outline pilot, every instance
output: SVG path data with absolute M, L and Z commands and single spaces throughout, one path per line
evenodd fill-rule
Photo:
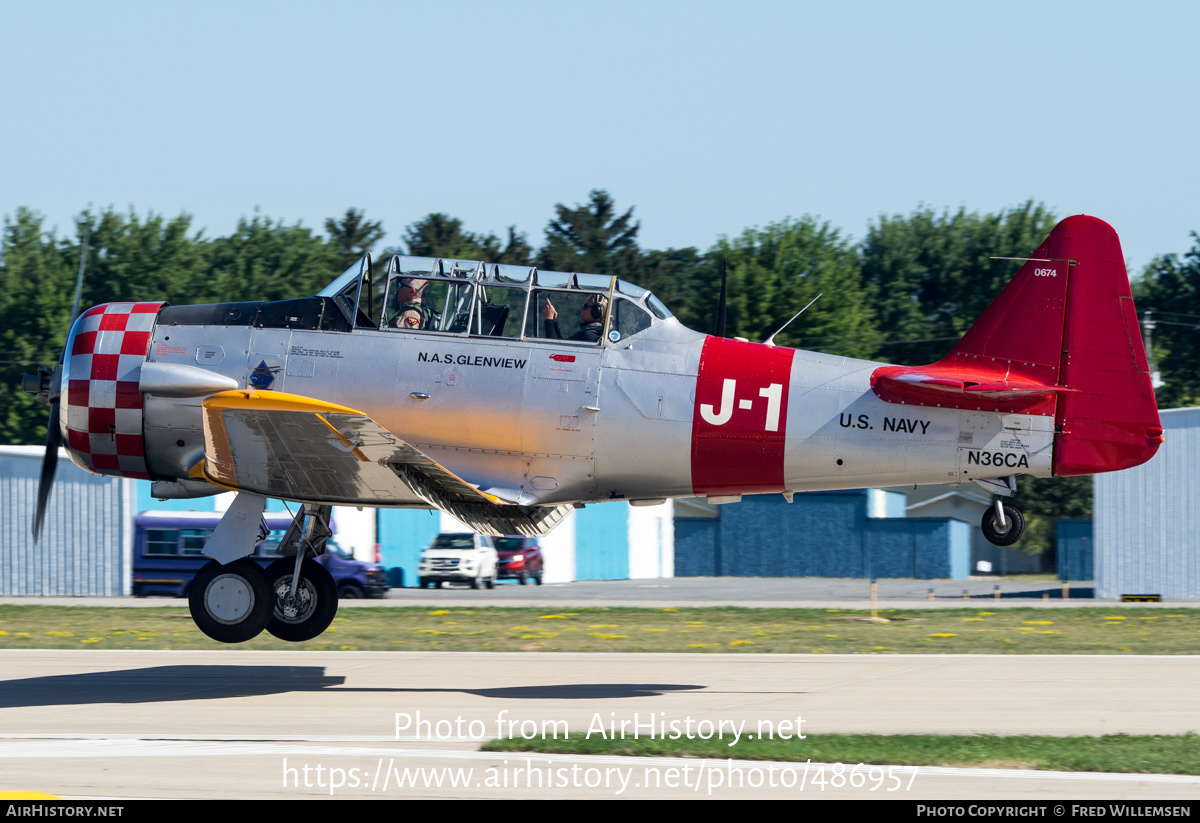
M 598 342 L 603 334 L 603 320 L 608 298 L 597 293 L 589 296 L 580 309 L 580 324 L 578 330 L 568 339 L 572 341 L 591 342 Z M 557 320 L 557 311 L 548 296 L 542 310 L 546 338 L 563 339 Z
M 415 278 L 400 278 L 396 301 L 401 306 L 391 321 L 392 327 L 411 330 L 421 330 L 428 329 L 434 314 L 433 309 L 424 302 L 425 293 L 429 285 L 429 280 Z

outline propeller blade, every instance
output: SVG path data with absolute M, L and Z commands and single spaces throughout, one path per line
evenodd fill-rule
M 43 460 L 36 507 L 32 530 L 35 543 L 39 540 L 58 462 L 58 451 L 62 441 L 59 417 L 60 400 L 56 399 L 51 402 L 46 441 L 46 449 Z
M 67 327 L 68 333 L 73 326 L 78 316 L 80 304 L 84 273 L 87 256 L 89 249 L 89 238 L 90 232 L 87 226 L 85 230 L 81 253 L 80 263 L 78 272 L 71 316 Z
M 56 369 L 49 386 L 50 410 L 47 428 L 46 449 L 43 460 L 32 530 L 35 543 L 39 540 L 58 462 L 58 451 L 62 442 L 62 436 L 59 415 L 61 385 L 54 385 L 61 382 L 61 369 Z M 89 245 L 90 226 L 85 225 L 83 241 L 71 316 L 67 328 L 69 334 L 79 314 L 83 281 Z M 59 366 L 68 353 L 64 350 Z

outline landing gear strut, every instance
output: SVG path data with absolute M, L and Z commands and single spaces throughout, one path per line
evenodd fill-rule
M 988 508 L 984 513 L 981 523 L 981 528 L 986 539 L 994 545 L 1005 547 L 1013 544 L 1019 540 L 1023 533 L 1025 525 L 1023 516 L 1020 510 L 1011 504 L 1004 504 L 1001 497 L 997 496 L 992 507 Z
M 1020 539 L 1025 527 L 1023 515 L 1019 509 L 1010 503 L 1004 503 L 1002 498 L 1011 497 L 1016 493 L 1016 474 L 1002 478 L 975 478 L 973 482 L 994 494 L 994 504 L 984 512 L 981 523 L 981 528 L 986 539 L 994 545 L 1005 547 L 1012 545 Z
M 269 580 L 274 606 L 271 618 L 265 629 L 279 639 L 291 642 L 301 642 L 318 636 L 329 626 L 336 614 L 338 604 L 337 589 L 334 579 L 325 568 L 311 559 L 304 559 L 301 565 L 300 581 L 292 594 L 295 563 L 294 558 L 281 558 L 270 565 L 265 572 Z
M 262 498 L 240 494 L 204 549 L 213 558 L 196 576 L 189 590 L 189 608 L 196 624 L 207 636 L 224 643 L 246 642 L 266 630 L 278 638 L 293 642 L 308 640 L 322 633 L 331 624 L 338 607 L 337 587 L 330 573 L 312 558 L 321 555 L 330 536 L 331 506 L 305 505 L 285 534 L 278 550 L 284 556 L 265 569 L 249 557 L 256 547 L 255 530 L 261 520 Z M 258 543 L 267 535 L 265 522 L 257 536 Z
M 278 550 L 286 556 L 271 564 L 266 571 L 273 611 L 266 628 L 274 636 L 289 642 L 301 642 L 319 636 L 331 623 L 338 609 L 338 595 L 335 580 L 325 568 L 310 558 L 324 553 L 325 543 L 332 534 L 329 525 L 331 506 L 305 505 L 302 514 L 297 516 L 285 534 Z

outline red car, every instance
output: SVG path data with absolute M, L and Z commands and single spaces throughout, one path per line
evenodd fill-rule
M 522 586 L 530 579 L 535 580 L 538 585 L 542 585 L 543 571 L 543 559 L 537 538 L 518 536 L 506 536 L 493 538 L 498 557 L 497 564 L 497 579 L 517 579 Z

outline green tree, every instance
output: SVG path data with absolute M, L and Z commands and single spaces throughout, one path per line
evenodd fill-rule
M 686 302 L 693 296 L 702 304 L 694 314 L 700 315 L 709 308 L 705 302 L 709 295 L 697 295 L 696 281 L 702 276 L 707 264 L 704 256 L 696 248 L 689 247 L 680 249 L 650 250 L 641 254 L 635 271 L 628 274 L 629 279 L 636 284 L 650 290 L 676 315 L 687 311 Z M 716 306 L 714 294 L 712 309 Z M 698 330 L 712 330 L 705 327 Z
M 1154 358 L 1164 384 L 1155 391 L 1159 405 L 1164 408 L 1200 405 L 1200 234 L 1192 233 L 1194 245 L 1181 259 L 1176 255 L 1159 256 L 1147 266 L 1141 278 L 1134 283 L 1135 304 L 1140 312 L 1150 312 L 1155 325 L 1152 342 Z
M 205 292 L 197 293 L 197 301 L 275 300 L 315 295 L 344 269 L 344 250 L 333 242 L 329 242 L 299 224 L 289 226 L 255 214 L 251 220 L 243 218 L 231 236 L 210 241 L 206 244 L 207 271 Z
M 340 251 L 343 268 L 348 267 L 372 249 L 375 244 L 385 235 L 380 221 L 366 221 L 363 211 L 350 208 L 340 221 L 330 218 L 325 220 L 325 228 L 331 243 Z
M 1057 220 L 1043 205 L 1029 201 L 1019 207 L 994 214 L 982 214 L 965 210 L 936 212 L 926 206 L 907 216 L 883 216 L 869 228 L 861 248 L 862 277 L 869 292 L 879 329 L 886 329 L 887 339 L 880 347 L 880 356 L 891 362 L 918 365 L 939 360 L 974 322 L 1017 270 L 1021 263 L 996 257 L 1027 257 L 1045 239 Z
M 593 189 L 586 204 L 577 204 L 575 208 L 569 208 L 562 204 L 555 205 L 556 218 L 551 220 L 545 229 L 546 241 L 538 255 L 538 267 L 549 270 L 585 272 L 612 275 L 627 278 L 638 270 L 640 254 L 636 239 L 641 224 L 633 221 L 633 207 L 618 215 L 613 199 L 606 191 Z
M 33 396 L 20 390 L 21 375 L 34 373 L 39 366 L 52 367 L 58 362 L 65 339 L 73 295 L 77 257 L 71 265 L 69 244 L 43 231 L 41 215 L 21 207 L 12 220 L 5 219 L 0 246 L 0 315 L 5 320 L 0 327 L 0 443 L 32 445 L 44 442 L 49 406 L 36 403 Z
M 806 217 L 796 220 L 786 220 L 758 229 L 748 229 L 735 239 L 721 239 L 707 255 L 705 264 L 686 285 L 687 296 L 680 320 L 701 331 L 714 329 L 723 261 L 729 264 L 726 334 L 763 342 L 820 293 L 824 296 L 775 337 L 776 344 L 860 357 L 871 357 L 879 338 L 865 290 L 862 286 L 855 247 L 828 224 Z
M 184 213 L 170 220 L 151 213 L 143 221 L 132 210 L 126 217 L 110 209 L 96 215 L 84 211 L 79 220 L 89 233 L 89 256 L 80 308 L 116 301 L 166 301 L 174 304 L 193 302 L 198 292 L 203 291 L 206 274 L 205 243 L 199 236 L 188 237 L 192 218 Z M 73 256 L 78 256 L 81 239 L 77 236 L 67 250 Z
M 515 226 L 508 226 L 507 231 L 507 240 L 502 248 L 499 240 L 495 235 L 489 234 L 483 238 L 484 254 L 483 259 L 505 264 L 520 265 L 533 265 L 534 253 L 525 234 L 516 231 Z
M 507 241 L 503 243 L 495 234 L 477 234 L 465 231 L 461 220 L 442 213 L 432 213 L 405 228 L 403 239 L 408 254 L 415 256 L 470 260 L 519 265 L 531 265 L 532 250 L 524 234 L 518 233 L 513 225 L 507 229 Z

